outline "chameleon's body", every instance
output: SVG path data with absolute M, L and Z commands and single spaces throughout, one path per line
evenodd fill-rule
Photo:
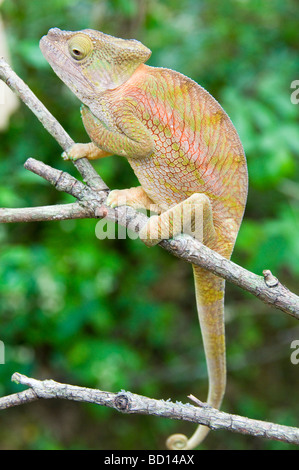
M 243 215 L 247 194 L 247 168 L 243 149 L 236 131 L 227 115 L 213 97 L 196 83 L 179 73 L 168 69 L 151 67 L 144 65 L 151 52 L 138 41 L 118 39 L 93 30 L 86 30 L 76 33 L 52 29 L 41 41 L 42 52 L 60 78 L 69 86 L 85 105 L 82 110 L 83 123 L 93 143 L 75 145 L 68 153 L 69 158 L 100 158 L 113 154 L 123 155 L 127 158 L 140 182 L 141 187 L 109 193 L 108 203 L 113 206 L 123 203 L 139 208 L 153 208 L 160 215 L 152 217 L 140 235 L 146 244 L 153 245 L 163 238 L 177 235 L 180 230 L 173 228 L 172 219 L 182 210 L 195 206 L 202 216 L 201 241 L 228 259 L 231 255 Z M 225 389 L 226 375 L 223 303 L 224 295 L 224 280 L 194 265 L 196 297 L 209 375 L 209 387 L 208 404 L 214 407 L 220 407 Z M 208 428 L 201 425 L 189 440 L 182 435 L 171 436 L 168 440 L 168 447 L 190 449 L 198 445 L 208 432 Z M 153 228 L 159 232 L 155 240 L 150 240 L 150 232 Z

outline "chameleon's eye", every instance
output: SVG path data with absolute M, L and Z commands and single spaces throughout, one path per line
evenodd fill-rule
M 72 57 L 78 61 L 84 59 L 91 51 L 93 47 L 93 45 L 91 39 L 87 36 L 82 34 L 78 34 L 78 35 L 73 36 L 69 41 L 68 45 L 69 51 Z

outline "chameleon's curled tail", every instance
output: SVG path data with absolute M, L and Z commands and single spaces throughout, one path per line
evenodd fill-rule
M 197 306 L 206 357 L 209 380 L 209 388 L 207 404 L 215 408 L 219 408 L 225 391 L 226 381 L 225 337 L 224 324 L 224 280 L 197 266 L 193 266 Z M 195 432 L 189 439 L 184 434 L 175 434 L 170 436 L 167 440 L 166 444 L 168 448 L 173 450 L 192 449 L 198 446 L 208 434 L 209 430 L 208 426 L 200 425 Z

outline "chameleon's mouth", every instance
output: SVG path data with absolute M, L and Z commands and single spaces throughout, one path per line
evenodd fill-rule
M 55 46 L 55 42 L 49 39 L 47 35 L 46 35 L 41 38 L 41 39 L 39 43 L 40 48 L 42 53 L 46 59 L 50 64 L 53 68 L 53 61 L 50 57 L 55 54 L 56 60 L 56 62 L 58 58 L 60 63 L 61 61 L 61 52 L 57 46 Z
M 65 37 L 62 31 L 57 28 L 53 28 L 49 30 L 48 34 L 42 37 L 39 44 L 42 53 L 54 71 L 58 76 L 74 93 L 80 100 L 86 104 L 88 104 L 85 99 L 85 95 L 91 97 L 94 92 L 94 88 L 88 79 L 75 66 L 68 53 L 61 44 L 61 36 Z M 83 90 L 83 93 L 78 90 Z
M 39 43 L 40 48 L 42 53 L 47 60 L 53 68 L 53 65 L 54 61 L 52 57 L 54 56 L 55 58 L 55 62 L 64 65 L 67 59 L 67 57 L 63 52 L 59 46 L 59 43 L 55 41 L 55 37 L 51 39 L 51 34 L 49 34 L 52 31 L 58 29 L 56 28 L 51 29 L 48 34 L 42 37 Z

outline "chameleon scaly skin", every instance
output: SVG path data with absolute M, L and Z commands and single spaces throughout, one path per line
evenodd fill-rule
M 183 212 L 189 215 L 194 226 L 196 214 L 201 214 L 199 229 L 194 236 L 224 257 L 230 258 L 245 208 L 247 193 L 247 171 L 245 155 L 237 133 L 226 113 L 212 96 L 195 82 L 179 73 L 168 69 L 150 67 L 144 64 L 151 54 L 150 50 L 137 41 L 115 38 L 93 30 L 84 30 L 79 32 L 61 31 L 54 27 L 39 42 L 42 52 L 58 76 L 65 82 L 84 104 L 81 111 L 84 125 L 93 143 L 75 145 L 67 153 L 66 158 L 102 158 L 112 154 L 125 155 L 142 185 L 137 188 L 111 192 L 106 202 L 112 206 L 127 204 L 137 208 L 144 207 L 148 209 L 153 205 L 158 215 L 152 217 L 140 233 L 140 238 L 149 246 L 158 243 L 161 239 L 173 237 L 186 228 L 182 226 Z M 224 281 L 211 273 L 193 265 L 197 306 L 206 356 L 209 378 L 208 404 L 216 408 L 220 407 L 225 390 L 226 376 L 224 320 Z M 210 430 L 204 426 L 200 426 L 189 440 L 183 435 L 172 435 L 167 441 L 167 446 L 172 449 L 191 449 L 197 446 Z

